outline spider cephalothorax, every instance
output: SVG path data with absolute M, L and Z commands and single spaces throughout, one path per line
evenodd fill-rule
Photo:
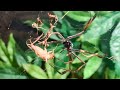
M 73 45 L 71 41 L 64 41 L 63 44 L 66 49 L 70 51 L 72 49 Z

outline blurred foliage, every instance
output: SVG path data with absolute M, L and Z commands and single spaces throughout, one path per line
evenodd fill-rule
M 25 79 L 35 78 L 36 79 L 66 79 L 70 78 L 70 79 L 74 78 L 81 79 L 116 79 L 120 78 L 120 30 L 119 32 L 120 24 L 119 22 L 120 18 L 120 12 L 118 11 L 69 11 L 69 12 L 62 20 L 61 17 L 68 11 L 53 11 L 54 14 L 57 15 L 59 20 L 55 28 L 54 27 L 54 32 L 60 32 L 65 38 L 71 35 L 81 32 L 86 22 L 96 13 L 97 13 L 97 17 L 96 18 L 92 23 L 84 34 L 71 40 L 74 49 L 82 49 L 88 51 L 92 53 L 99 53 L 99 55 L 106 55 L 106 57 L 102 58 L 95 56 L 91 58 L 89 58 L 85 56 L 81 53 L 76 53 L 76 55 L 84 61 L 86 62 L 86 63 L 85 67 L 84 67 L 76 73 L 75 74 L 68 72 L 64 74 L 63 75 L 58 73 L 57 71 L 63 71 L 63 69 L 68 69 L 69 65 L 64 63 L 65 62 L 69 61 L 66 50 L 63 50 L 64 47 L 62 43 L 54 44 L 50 44 L 49 48 L 48 46 L 48 51 L 55 49 L 55 58 L 52 60 L 50 60 L 46 63 L 40 58 L 36 56 L 36 55 L 33 51 L 29 50 L 23 50 L 19 47 L 14 39 L 12 33 L 10 36 L 9 41 L 7 45 L 1 40 L 0 41 L 0 78 Z M 75 57 L 73 57 L 74 60 L 72 64 L 72 69 L 77 70 L 75 69 L 79 68 L 82 63 Z M 44 20 L 42 20 L 44 24 L 42 28 L 49 29 L 49 22 Z M 56 35 L 52 35 L 49 40 L 49 41 L 54 40 L 60 40 L 58 36 Z M 28 20 L 23 22 L 30 26 L 35 21 Z M 43 29 L 39 29 L 39 32 L 43 32 L 45 33 L 48 31 Z M 52 65 L 56 66 L 54 67 L 50 66 Z M 88 56 L 90 55 L 92 54 L 88 54 Z
M 46 71 L 45 71 L 39 66 L 35 63 L 33 64 L 31 64 L 31 61 L 30 61 L 32 57 L 30 57 L 30 53 L 28 56 L 27 54 L 29 53 L 26 53 L 18 46 L 13 37 L 13 34 L 10 34 L 8 45 L 6 46 L 4 42 L 0 39 L 0 79 L 28 79 L 32 78 L 43 79 L 65 79 L 69 73 L 67 73 L 63 75 L 60 74 L 55 72 L 54 68 L 52 68 L 49 64 L 45 63 L 45 65 Z M 39 63 L 41 63 L 41 61 L 39 58 Z

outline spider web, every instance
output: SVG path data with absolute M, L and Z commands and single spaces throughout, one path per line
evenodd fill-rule
M 25 41 L 31 37 L 37 37 L 38 35 L 36 34 L 37 30 L 33 28 L 32 27 L 27 25 L 23 23 L 23 21 L 30 20 L 36 20 L 36 19 L 39 15 L 41 19 L 49 20 L 48 19 L 47 12 L 50 12 L 48 11 L 2 11 L 1 14 L 1 18 L 0 20 L 2 28 L 0 30 L 0 36 L 7 44 L 8 38 L 10 33 L 13 33 L 15 39 L 20 46 L 21 48 L 25 49 L 27 48 L 25 42 Z

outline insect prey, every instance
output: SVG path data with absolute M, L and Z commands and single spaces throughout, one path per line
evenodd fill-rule
M 26 43 L 26 44 L 29 48 L 35 52 L 35 54 L 46 62 L 49 60 L 54 58 L 54 52 L 50 51 L 48 53 L 47 49 L 43 49 L 38 46 L 34 45 L 42 36 L 43 34 L 37 38 L 34 42 L 31 42 L 31 39 L 28 39 L 30 43 L 29 45 L 27 40 Z

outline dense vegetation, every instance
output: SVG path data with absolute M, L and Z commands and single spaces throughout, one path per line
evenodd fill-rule
M 54 14 L 58 16 L 58 21 L 56 26 L 53 31 L 55 32 L 59 32 L 61 34 L 66 38 L 69 36 L 76 34 L 82 31 L 84 26 L 85 26 L 87 21 L 97 13 L 97 16 L 90 26 L 87 28 L 86 32 L 82 34 L 82 35 L 72 39 L 71 40 L 74 49 L 81 50 L 85 50 L 89 52 L 91 52 L 84 55 L 83 53 L 76 53 L 77 56 L 86 63 L 86 65 L 76 73 L 72 73 L 69 71 L 64 74 L 57 73 L 62 71 L 69 68 L 69 64 L 67 64 L 63 63 L 69 61 L 69 57 L 67 55 L 67 50 L 64 50 L 64 45 L 61 43 L 55 43 L 49 44 L 47 50 L 50 51 L 54 50 L 55 55 L 54 59 L 50 60 L 49 59 L 47 63 L 40 58 L 31 50 L 28 47 L 28 50 L 24 50 L 21 48 L 19 46 L 15 40 L 13 34 L 10 34 L 9 40 L 7 45 L 6 46 L 2 39 L 0 39 L 0 78 L 3 79 L 8 79 L 6 78 L 15 79 L 29 79 L 33 78 L 38 79 L 66 79 L 70 78 L 70 79 L 74 78 L 79 79 L 115 79 L 120 78 L 120 30 L 119 32 L 120 24 L 119 22 L 120 18 L 120 12 L 118 11 L 101 11 L 97 12 L 91 11 L 88 12 L 84 11 L 70 11 L 70 12 L 66 14 L 64 18 L 62 18 L 63 16 L 67 11 L 53 11 Z M 46 33 L 49 28 L 49 20 L 45 20 L 41 18 L 41 19 L 44 24 L 42 28 L 38 30 L 39 34 L 42 33 Z M 77 57 L 73 56 L 74 61 L 72 63 L 72 69 L 75 70 L 81 66 L 82 64 L 78 59 Z M 49 39 L 48 41 L 59 40 L 61 39 L 56 35 L 52 35 Z M 31 26 L 34 21 L 30 20 L 27 20 L 22 22 L 28 25 Z M 100 55 L 105 57 L 100 57 L 94 56 L 90 58 L 87 57 L 95 53 L 97 53 Z M 54 68 L 48 63 L 54 64 Z M 42 48 L 44 47 L 42 46 L 38 45 Z M 46 30 L 42 29 L 45 28 Z

